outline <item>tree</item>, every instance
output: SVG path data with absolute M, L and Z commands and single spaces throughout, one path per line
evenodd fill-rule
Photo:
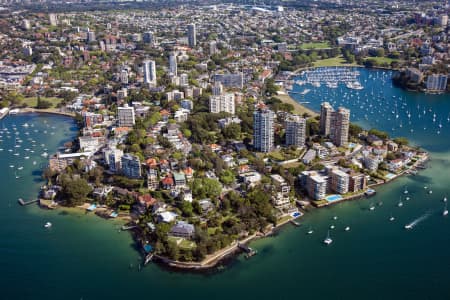
M 229 185 L 234 182 L 235 178 L 233 172 L 230 170 L 225 170 L 220 174 L 220 178 L 219 176 L 221 182 L 226 185 Z
M 409 143 L 408 139 L 405 137 L 398 137 L 393 140 L 393 141 L 399 145 L 401 146 L 406 145 L 410 144 Z
M 191 217 L 193 214 L 193 207 L 191 203 L 187 201 L 182 201 L 180 207 L 180 209 L 185 217 Z
M 220 184 L 217 180 L 209 178 L 195 178 L 192 184 L 192 192 L 194 197 L 199 198 L 217 198 L 220 194 L 222 190 L 222 188 Z
M 84 203 L 88 194 L 91 192 L 91 188 L 86 180 L 82 178 L 72 179 L 66 178 L 63 182 L 62 187 L 63 185 L 63 197 L 65 201 L 68 206 L 73 206 L 80 205 Z

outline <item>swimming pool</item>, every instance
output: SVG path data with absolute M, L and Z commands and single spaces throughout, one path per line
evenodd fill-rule
M 395 177 L 396 175 L 391 173 L 387 173 L 389 174 L 385 175 L 385 178 L 390 179 L 396 178 Z
M 330 195 L 324 198 L 329 202 L 338 201 L 336 200 L 341 200 L 342 198 L 342 196 L 340 195 Z
M 303 215 L 301 212 L 295 212 L 291 214 L 292 217 L 297 218 Z

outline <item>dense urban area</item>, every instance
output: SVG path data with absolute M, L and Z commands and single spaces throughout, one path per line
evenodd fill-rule
M 427 153 L 411 145 L 402 137 L 391 138 L 384 132 L 374 129 L 366 130 L 350 122 L 351 111 L 344 107 L 333 107 L 325 100 L 318 115 L 288 97 L 294 76 L 312 67 L 345 66 L 394 69 L 394 84 L 421 93 L 446 93 L 449 89 L 448 5 L 442 2 L 378 1 L 368 3 L 332 1 L 279 1 L 271 6 L 240 2 L 225 4 L 203 1 L 167 6 L 162 2 L 127 2 L 119 9 L 111 2 L 70 3 L 71 12 L 60 12 L 57 1 L 33 3 L 0 0 L 0 116 L 29 112 L 43 112 L 67 115 L 75 118 L 80 128 L 78 139 L 65 144 L 59 153 L 49 154 L 49 164 L 42 174 L 48 183 L 42 188 L 40 205 L 52 209 L 62 206 L 80 207 L 106 218 L 123 218 L 144 253 L 178 267 L 206 267 L 233 251 L 255 237 L 267 235 L 275 228 L 300 216 L 311 206 L 320 207 L 374 193 L 373 187 L 391 180 L 405 173 L 413 173 L 427 158 Z M 360 87 L 349 84 L 348 89 Z

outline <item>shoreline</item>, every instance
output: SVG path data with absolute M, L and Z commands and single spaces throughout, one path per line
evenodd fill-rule
M 315 117 L 319 115 L 318 113 L 310 109 L 298 102 L 293 98 L 289 95 L 289 93 L 282 89 L 281 93 L 276 95 L 275 97 L 284 103 L 290 104 L 294 106 L 294 113 L 297 114 L 302 115 L 306 113 L 307 114 L 312 117 Z
M 44 109 L 40 109 L 28 107 L 24 108 L 20 108 L 18 113 L 17 114 L 36 113 L 45 114 L 60 115 L 75 118 L 75 113 L 69 112 L 64 112 L 59 110 L 55 108 Z

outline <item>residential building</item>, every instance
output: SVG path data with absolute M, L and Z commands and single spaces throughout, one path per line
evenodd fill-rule
M 218 96 L 222 94 L 223 92 L 223 85 L 219 82 L 215 82 L 215 83 L 212 87 L 212 95 L 214 96 Z
M 332 118 L 333 124 L 331 130 L 331 138 L 333 143 L 337 146 L 345 146 L 348 142 L 349 135 L 350 117 L 350 110 L 346 109 L 347 108 L 340 107 L 337 112 L 333 113 L 334 117 Z
M 349 175 L 350 179 L 349 184 L 349 192 L 356 192 L 364 190 L 367 188 L 367 179 L 365 174 L 357 173 L 350 173 Z
M 154 36 L 153 32 L 148 31 L 143 34 L 143 42 L 147 44 L 154 44 Z
M 159 183 L 157 170 L 155 169 L 149 169 L 147 173 L 147 186 L 149 190 L 157 190 L 159 187 Z
M 448 76 L 443 74 L 430 74 L 427 79 L 426 86 L 427 90 L 432 91 L 436 91 L 441 92 L 446 90 L 447 88 L 447 84 Z
M 128 78 L 129 74 L 128 76 L 128 71 L 125 69 L 123 69 L 120 74 L 120 79 L 121 83 L 127 85 L 129 81 Z
M 333 168 L 330 173 L 331 185 L 330 187 L 332 191 L 337 193 L 340 194 L 344 194 L 348 192 L 349 191 L 349 187 L 350 179 L 349 175 L 343 171 L 336 168 Z
M 178 221 L 171 229 L 169 233 L 169 235 L 188 239 L 193 237 L 195 233 L 195 229 L 194 225 L 187 223 L 183 221 Z
M 289 115 L 285 121 L 285 128 L 286 146 L 304 147 L 305 143 L 306 131 L 306 119 L 301 117 L 297 115 Z
M 121 160 L 123 155 L 123 151 L 114 147 L 113 147 L 103 150 L 103 158 L 105 162 L 106 165 L 108 165 L 110 171 L 116 173 L 120 172 L 121 168 Z
M 129 105 L 127 104 L 126 104 L 122 107 L 118 107 L 118 123 L 119 127 L 133 127 L 135 123 L 135 114 L 134 107 L 127 106 Z
M 53 26 L 57 26 L 58 21 L 57 16 L 56 14 L 52 13 L 50 13 L 49 16 L 50 25 Z
M 326 177 L 319 175 L 315 173 L 313 173 L 306 177 L 306 190 L 308 194 L 308 196 L 315 200 L 317 200 L 325 198 L 327 189 L 327 181 Z
M 177 76 L 177 57 L 175 53 L 172 53 L 169 57 L 169 76 L 173 77 Z
M 149 85 L 156 86 L 157 82 L 156 75 L 156 66 L 155 61 L 151 60 L 145 60 L 143 64 L 144 82 L 144 84 Z
M 228 94 L 224 94 L 216 96 L 211 96 L 210 99 L 210 112 L 212 113 L 227 112 L 233 115 L 235 114 L 235 99 L 234 94 L 230 93 L 226 93 Z
M 334 111 L 331 105 L 327 102 L 323 102 L 321 105 L 320 120 L 320 131 L 322 135 L 326 136 L 330 135 L 331 129 L 331 125 L 332 115 Z
M 197 43 L 196 36 L 196 25 L 194 24 L 189 24 L 188 27 L 188 43 L 189 47 L 194 48 L 195 48 Z
M 89 128 L 92 127 L 97 124 L 101 124 L 102 123 L 104 119 L 102 114 L 93 113 L 89 112 L 84 112 L 82 113 L 84 124 L 84 126 Z
M 127 153 L 122 156 L 121 161 L 122 172 L 126 177 L 131 178 L 140 178 L 141 176 L 141 166 L 140 159 L 136 156 Z
M 173 175 L 175 186 L 178 188 L 182 188 L 186 187 L 186 178 L 184 173 L 180 172 L 174 172 Z
M 253 127 L 254 131 L 253 136 L 253 146 L 256 151 L 264 152 L 268 152 L 272 150 L 274 146 L 274 112 L 268 109 L 264 108 L 255 110 L 253 117 Z
M 180 75 L 179 81 L 179 85 L 182 87 L 187 87 L 189 84 L 189 78 L 188 74 L 184 73 Z
M 243 88 L 244 80 L 243 73 L 238 73 L 234 74 L 214 74 L 213 78 L 214 82 L 220 82 L 224 87 L 229 88 L 237 88 L 241 89 Z

